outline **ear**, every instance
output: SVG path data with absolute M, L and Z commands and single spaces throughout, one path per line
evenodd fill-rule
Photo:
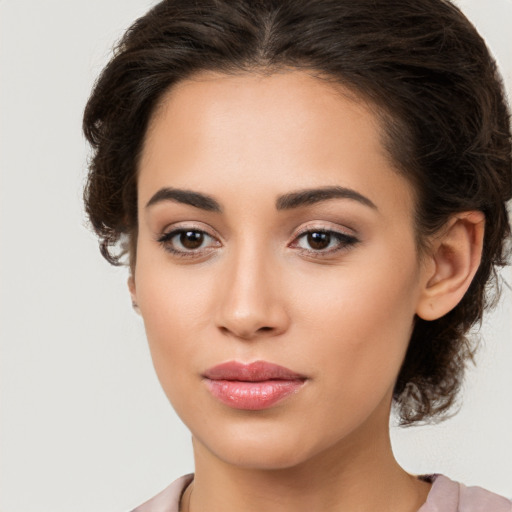
M 440 232 L 433 238 L 430 251 L 424 266 L 424 282 L 416 310 L 416 314 L 424 320 L 435 320 L 443 316 L 453 309 L 461 300 L 469 287 L 480 264 L 483 245 L 485 218 L 484 213 L 477 211 L 472 211 L 454 215 Z
M 131 297 L 133 309 L 139 314 L 140 314 L 140 310 L 137 303 L 136 295 L 136 291 L 135 280 L 132 274 L 130 274 L 130 275 L 127 282 L 129 290 Z

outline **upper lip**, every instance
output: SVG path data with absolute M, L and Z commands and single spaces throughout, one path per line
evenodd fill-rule
M 217 365 L 205 371 L 203 377 L 213 380 L 227 380 L 251 382 L 258 382 L 270 380 L 306 380 L 305 376 L 297 373 L 285 367 L 272 363 L 264 361 L 257 361 L 250 363 L 243 363 L 235 361 L 229 361 L 224 363 Z

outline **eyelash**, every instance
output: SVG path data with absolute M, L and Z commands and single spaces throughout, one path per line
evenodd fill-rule
M 179 258 L 192 258 L 197 257 L 205 253 L 205 249 L 183 251 L 173 248 L 171 242 L 173 238 L 184 233 L 189 233 L 189 232 L 201 234 L 213 239 L 214 238 L 205 231 L 200 229 L 194 228 L 179 228 L 163 234 L 157 238 L 157 242 L 161 244 L 166 251 Z
M 318 257 L 328 257 L 338 253 L 346 251 L 351 247 L 355 246 L 359 241 L 355 236 L 333 230 L 331 230 L 324 228 L 308 228 L 310 229 L 305 229 L 297 234 L 295 240 L 299 240 L 304 238 L 311 234 L 326 234 L 338 242 L 337 246 L 333 249 L 327 250 L 317 250 L 301 249 L 301 252 Z M 294 241 L 294 245 L 291 247 L 295 247 L 297 242 Z M 330 245 L 331 240 L 329 242 Z
M 338 242 L 337 248 L 328 250 L 312 250 L 301 248 L 300 252 L 318 257 L 327 257 L 347 250 L 358 243 L 359 241 L 355 236 L 336 231 L 323 228 L 312 229 L 310 228 L 298 233 L 294 240 L 294 245 L 289 246 L 296 247 L 296 241 L 306 237 L 307 235 L 315 233 L 328 234 Z M 166 251 L 179 258 L 195 258 L 205 254 L 205 249 L 200 249 L 183 251 L 175 249 L 171 243 L 173 238 L 184 233 L 198 233 L 204 236 L 214 239 L 214 237 L 210 235 L 205 231 L 197 228 L 178 228 L 162 235 L 157 238 L 157 242 L 161 244 Z

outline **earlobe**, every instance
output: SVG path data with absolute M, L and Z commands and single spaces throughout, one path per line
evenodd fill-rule
M 424 283 L 418 303 L 416 313 L 421 318 L 425 320 L 435 320 L 443 316 L 453 309 L 461 300 L 469 287 L 480 264 L 483 245 L 485 218 L 484 213 L 477 211 L 471 211 L 454 215 L 442 230 L 440 235 L 436 236 L 433 241 L 428 263 L 425 267 Z
M 137 303 L 136 294 L 135 280 L 133 276 L 134 275 L 130 275 L 127 282 L 129 290 L 131 296 L 132 304 L 133 309 L 139 314 L 140 314 L 140 310 Z

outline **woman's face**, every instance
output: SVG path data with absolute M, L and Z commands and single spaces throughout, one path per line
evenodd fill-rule
M 364 104 L 303 72 L 295 71 L 265 77 L 254 75 L 229 76 L 207 73 L 173 87 L 150 124 L 140 163 L 137 259 L 131 290 L 143 316 L 156 373 L 171 403 L 192 433 L 197 447 L 226 462 L 253 468 L 282 468 L 297 465 L 329 449 L 348 450 L 386 434 L 392 390 L 406 350 L 425 274 L 417 258 L 413 225 L 413 194 L 410 186 L 394 169 L 382 145 L 377 119 Z M 287 372 L 260 362 L 286 367 Z

